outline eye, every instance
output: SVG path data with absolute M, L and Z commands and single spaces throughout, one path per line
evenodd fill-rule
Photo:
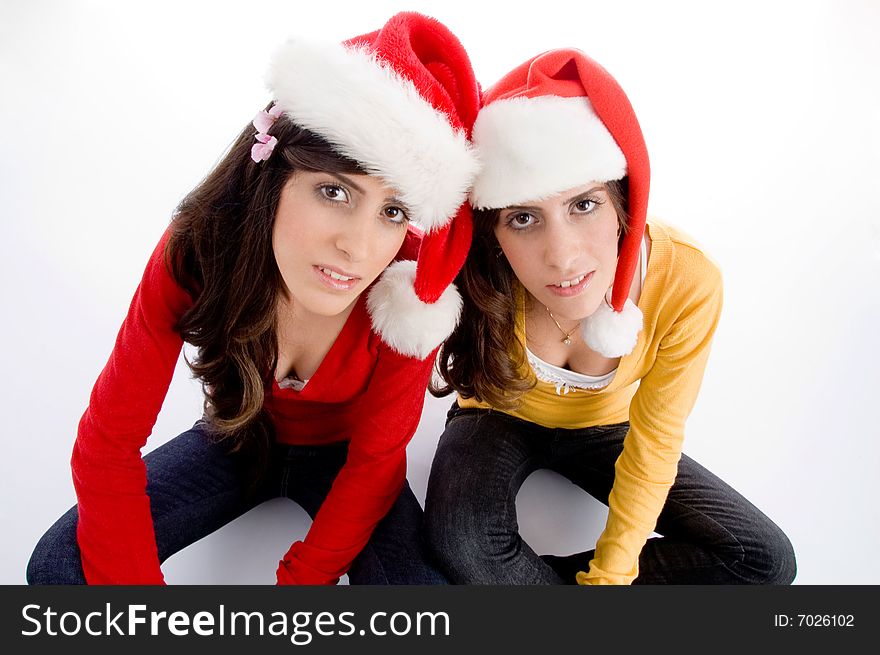
M 339 185 L 331 184 L 324 184 L 319 186 L 319 191 L 322 197 L 333 202 L 347 202 L 350 200 L 350 196 L 345 188 Z
M 513 212 L 506 217 L 506 223 L 511 229 L 518 230 L 523 230 L 532 226 L 537 220 L 534 215 L 527 212 Z
M 399 224 L 405 223 L 408 219 L 408 216 L 405 210 L 400 207 L 394 205 L 385 207 L 382 211 L 383 216 L 391 222 Z
M 572 204 L 572 213 L 576 213 L 585 214 L 590 213 L 596 209 L 601 203 L 592 198 L 584 198 Z

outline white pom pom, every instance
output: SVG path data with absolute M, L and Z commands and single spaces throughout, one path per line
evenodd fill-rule
M 452 333 L 458 323 L 463 303 L 461 296 L 454 285 L 450 285 L 435 303 L 427 304 L 419 299 L 413 287 L 416 271 L 416 261 L 398 261 L 389 266 L 370 290 L 367 300 L 367 308 L 370 314 L 374 330 L 390 348 L 406 356 L 424 359 Z
M 639 333 L 643 326 L 643 316 L 641 310 L 628 298 L 623 309 L 620 313 L 613 311 L 604 301 L 593 314 L 583 321 L 581 328 L 581 333 L 584 341 L 588 347 L 602 355 L 610 358 L 621 357 L 631 352 L 637 343 Z

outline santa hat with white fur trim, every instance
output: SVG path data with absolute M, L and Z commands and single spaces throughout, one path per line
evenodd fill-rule
M 291 39 L 274 54 L 267 79 L 276 107 L 296 124 L 322 137 L 339 153 L 359 163 L 364 170 L 397 189 L 414 222 L 425 230 L 417 262 L 393 262 L 369 291 L 367 303 L 374 329 L 387 344 L 404 355 L 424 359 L 455 329 L 463 302 L 452 282 L 465 260 L 472 236 L 472 217 L 466 196 L 480 165 L 468 139 L 479 108 L 480 91 L 467 54 L 457 38 L 440 22 L 412 11 L 394 15 L 380 30 L 337 44 Z
M 605 302 L 582 323 L 582 335 L 587 346 L 607 357 L 620 357 L 632 351 L 642 327 L 642 313 L 628 298 L 644 234 L 650 176 L 649 160 L 641 129 L 629 100 L 616 80 L 596 62 L 575 48 L 547 51 L 517 67 L 484 93 L 484 105 L 475 123 L 473 139 L 483 164 L 470 196 L 472 206 L 481 209 L 492 209 L 547 198 L 587 182 L 608 182 L 628 177 L 628 230 L 621 244 L 609 307 Z

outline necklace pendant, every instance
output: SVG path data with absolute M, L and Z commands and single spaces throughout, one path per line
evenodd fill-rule
M 552 319 L 556 326 L 564 336 L 562 343 L 566 346 L 570 346 L 572 342 L 570 336 L 579 325 L 580 327 L 581 321 L 579 321 L 576 327 L 567 333 L 564 331 L 557 321 L 548 307 L 546 308 L 551 319 Z

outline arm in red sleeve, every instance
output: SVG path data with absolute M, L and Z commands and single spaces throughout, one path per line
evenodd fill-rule
M 190 296 L 175 282 L 165 264 L 164 250 L 168 237 L 167 231 L 153 252 L 120 330 L 113 350 L 91 393 L 89 405 L 81 419 L 71 461 L 79 514 L 77 534 L 86 580 L 91 584 L 158 584 L 163 583 L 146 489 L 146 470 L 140 452 L 152 430 L 168 389 L 182 345 L 182 339 L 174 328 L 179 318 L 192 303 Z
M 378 362 L 367 391 L 356 406 L 358 424 L 351 438 L 347 460 L 337 476 L 304 541 L 294 543 L 279 565 L 277 579 L 279 584 L 335 584 L 368 542 L 374 528 L 393 506 L 404 484 L 406 472 L 406 448 L 418 425 L 436 351 L 422 361 L 400 355 L 381 345 Z

